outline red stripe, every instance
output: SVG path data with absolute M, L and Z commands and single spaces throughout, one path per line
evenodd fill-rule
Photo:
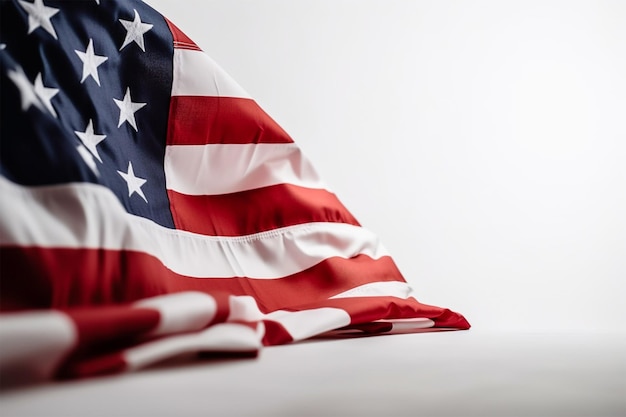
M 288 343 L 293 341 L 293 338 L 289 332 L 279 323 L 274 321 L 268 320 L 262 320 L 265 327 L 265 333 L 262 341 L 263 345 L 268 346 L 284 344 Z
M 59 378 L 83 378 L 98 375 L 102 375 L 118 373 L 122 373 L 127 369 L 128 365 L 121 352 L 118 352 L 110 354 L 96 355 L 90 358 L 81 358 L 69 361 L 68 363 L 64 364 L 60 371 Z
M 253 279 L 244 277 L 222 278 L 192 278 L 177 274 L 168 269 L 155 257 L 139 252 L 91 249 L 20 247 L 1 247 L 0 252 L 1 259 L 0 268 L 0 305 L 4 305 L 5 300 L 18 296 L 22 303 L 19 308 L 59 308 L 129 302 L 152 296 L 181 291 L 196 290 L 212 294 L 225 292 L 234 295 L 250 295 L 256 299 L 261 310 L 266 312 L 320 302 L 333 295 L 371 282 L 382 281 L 405 281 L 390 256 L 375 260 L 363 254 L 350 259 L 330 258 L 308 269 L 281 279 Z M 39 293 L 39 288 L 45 288 L 47 293 L 44 299 Z
M 167 144 L 172 145 L 236 144 L 263 143 L 292 143 L 293 141 L 285 131 L 251 99 L 226 97 L 184 96 L 172 96 L 170 104 Z
M 120 354 L 113 354 L 102 357 L 89 358 L 89 355 L 118 350 L 122 346 L 131 346 L 154 329 L 160 321 L 160 313 L 156 310 L 144 308 L 136 308 L 129 305 L 119 306 L 85 307 L 76 308 L 63 312 L 73 321 L 77 334 L 78 341 L 76 345 L 60 367 L 57 377 L 61 378 L 82 377 L 98 374 L 122 372 L 126 367 L 126 362 Z
M 176 48 L 184 49 L 201 50 L 194 42 L 175 25 L 171 21 L 166 18 L 164 18 L 169 28 L 173 38 L 174 46 Z
M 326 190 L 305 188 L 288 184 L 282 184 L 229 194 L 206 196 L 192 196 L 168 190 L 170 204 L 176 228 L 206 235 L 221 236 L 240 236 L 308 222 L 329 222 L 346 223 L 359 226 L 358 222 L 333 193 Z
M 129 342 L 149 333 L 156 328 L 160 321 L 160 313 L 154 309 L 138 308 L 128 305 L 112 306 L 76 308 L 65 312 L 74 322 L 78 337 L 78 351 L 96 346 L 100 349 L 105 349 L 108 344 L 118 344 L 124 341 Z

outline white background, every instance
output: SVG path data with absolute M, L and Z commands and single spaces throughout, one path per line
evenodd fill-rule
M 476 330 L 569 331 L 623 331 L 626 313 L 626 1 L 498 1 L 320 0 L 310 1 L 260 0 L 181 1 L 149 0 L 150 4 L 166 15 L 222 66 L 297 142 L 332 189 L 363 225 L 378 234 L 422 302 L 451 308 L 464 314 Z

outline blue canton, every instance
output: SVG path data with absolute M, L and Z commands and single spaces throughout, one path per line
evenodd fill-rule
M 128 212 L 150 219 L 166 227 L 174 228 L 167 195 L 163 167 L 172 79 L 173 41 L 168 27 L 163 17 L 141 1 L 114 0 L 70 1 L 17 0 L 0 2 L 0 74 L 1 78 L 0 174 L 17 183 L 31 186 L 86 182 L 104 185 L 112 190 Z

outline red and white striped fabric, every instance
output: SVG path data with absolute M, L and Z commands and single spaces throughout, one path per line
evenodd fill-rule
M 329 334 L 410 332 L 433 328 L 466 329 L 470 326 L 463 316 L 444 308 L 420 304 L 376 235 L 362 227 L 327 186 L 287 133 L 268 116 L 249 95 L 173 24 L 166 22 L 174 39 L 173 73 L 163 168 L 169 208 L 175 227 L 170 229 L 152 220 L 130 213 L 114 192 L 102 184 L 82 182 L 35 186 L 20 184 L 0 175 L 0 246 L 2 282 L 0 329 L 0 371 L 5 381 L 76 377 L 135 370 L 181 354 L 208 352 L 253 355 L 263 346 L 281 344 Z

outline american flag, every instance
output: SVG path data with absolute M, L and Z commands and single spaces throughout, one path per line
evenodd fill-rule
M 420 303 L 376 235 L 360 225 L 323 181 L 292 139 L 237 83 L 176 26 L 142 1 L 65 1 L 17 0 L 1 2 L 0 69 L 2 92 L 0 159 L 0 308 L 0 369 L 4 381 L 78 377 L 135 370 L 181 354 L 201 353 L 254 355 L 262 347 L 322 336 L 411 332 L 427 329 L 468 329 L 464 316 L 444 308 Z

